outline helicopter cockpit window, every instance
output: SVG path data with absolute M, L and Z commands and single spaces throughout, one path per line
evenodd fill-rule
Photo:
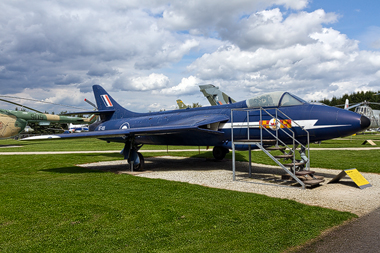
M 288 93 L 285 93 L 281 100 L 281 106 L 289 106 L 300 105 L 306 103 L 305 101 L 295 96 Z
M 269 93 L 262 95 L 249 99 L 246 101 L 248 108 L 270 107 L 277 107 L 281 98 L 284 93 L 285 92 L 271 92 L 273 93 Z

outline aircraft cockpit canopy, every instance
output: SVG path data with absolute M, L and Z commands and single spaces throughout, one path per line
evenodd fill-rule
M 307 102 L 296 96 L 287 92 L 278 91 L 278 92 L 267 93 L 267 94 L 262 95 L 249 99 L 246 101 L 248 108 L 270 107 L 290 106 L 301 105 Z

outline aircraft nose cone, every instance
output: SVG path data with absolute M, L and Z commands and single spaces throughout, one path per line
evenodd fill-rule
M 363 130 L 367 129 L 370 125 L 371 123 L 369 118 L 365 116 L 361 116 L 360 121 L 360 126 Z

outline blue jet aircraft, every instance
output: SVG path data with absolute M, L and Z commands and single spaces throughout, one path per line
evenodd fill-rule
M 278 128 L 291 128 L 297 140 L 301 143 L 313 142 L 352 135 L 369 127 L 370 123 L 369 118 L 353 112 L 325 105 L 309 103 L 288 92 L 274 92 L 231 104 L 168 111 L 145 113 L 138 113 L 127 110 L 121 106 L 99 85 L 94 85 L 93 89 L 98 111 L 76 112 L 76 114 L 91 114 L 95 113 L 100 115 L 100 119 L 89 126 L 89 132 L 43 136 L 27 138 L 23 140 L 66 138 L 97 138 L 110 142 L 119 142 L 126 143 L 122 153 L 132 167 L 143 166 L 143 156 L 138 151 L 143 144 L 164 145 L 209 146 L 214 146 L 213 153 L 215 158 L 221 160 L 232 147 L 232 130 L 234 139 L 247 139 L 248 131 L 250 139 L 273 139 L 273 133 Z M 278 137 L 283 143 L 291 144 L 292 140 L 287 133 L 278 131 Z M 239 145 L 235 149 L 247 150 L 249 145 Z M 304 130 L 308 130 L 309 136 L 307 137 Z M 266 132 L 262 128 L 268 128 Z

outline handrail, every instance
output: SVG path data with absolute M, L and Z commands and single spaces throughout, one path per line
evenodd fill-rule
M 304 147 L 307 151 L 308 156 L 307 154 L 308 159 L 306 163 L 306 170 L 310 170 L 309 163 L 310 159 L 309 144 L 309 132 L 301 126 L 296 122 L 294 121 L 288 116 L 280 110 L 278 108 L 274 108 L 276 111 L 276 117 L 275 117 L 265 109 L 264 108 L 260 108 L 260 110 L 262 110 L 266 112 L 271 117 L 276 119 L 276 136 L 273 135 L 270 131 L 265 128 L 266 131 L 278 140 L 285 146 L 290 149 L 287 145 L 278 138 L 276 137 L 279 129 L 283 132 L 293 140 L 293 146 L 292 150 L 293 154 L 293 170 L 295 173 L 295 142 L 302 147 Z M 305 131 L 307 135 L 307 142 L 308 147 L 305 146 L 295 138 L 295 133 L 281 122 L 278 118 L 277 112 L 279 112 L 282 114 L 293 123 L 293 122 L 298 126 L 302 129 L 301 130 Z M 277 122 L 278 122 L 285 128 L 277 128 Z M 286 129 L 292 133 L 292 135 L 291 136 L 288 132 L 283 129 Z M 261 123 L 260 126 L 262 127 Z
M 273 115 L 263 108 L 261 109 L 264 111 L 270 116 L 276 119 L 276 123 L 278 122 L 286 129 L 292 132 L 293 136 L 292 136 L 286 132 L 283 128 L 278 128 L 281 130 L 290 137 L 293 138 L 295 138 L 294 133 L 295 132 L 286 127 L 287 126 L 280 121 L 279 121 L 277 117 L 275 118 Z M 309 132 L 298 124 L 297 122 L 293 121 L 292 121 L 292 123 L 294 122 L 296 125 L 301 127 L 301 129 L 307 133 L 307 136 L 309 136 Z M 293 119 L 290 118 L 280 110 L 276 108 L 276 113 L 278 111 L 284 115 L 287 119 L 291 120 Z M 302 143 L 295 139 L 296 142 L 302 146 L 306 148 Z M 276 130 L 278 130 L 277 127 Z
M 293 122 L 304 131 L 307 133 L 307 147 L 305 147 L 305 146 L 301 144 L 307 151 L 307 154 L 308 160 L 306 164 L 306 169 L 309 170 L 310 170 L 310 136 L 309 131 L 308 131 L 303 127 L 296 122 L 294 121 L 292 121 L 293 124 Z M 291 119 L 290 117 L 280 110 L 279 110 L 283 115 L 289 119 Z
M 263 129 L 272 136 L 276 141 L 277 146 L 279 142 L 284 146 L 293 151 L 293 164 L 295 164 L 295 152 L 296 146 L 301 145 L 302 151 L 307 153 L 306 170 L 310 170 L 310 136 L 309 132 L 305 128 L 294 121 L 286 114 L 278 108 L 266 108 L 266 109 L 262 107 L 258 108 L 252 109 L 246 108 L 235 108 L 231 110 L 231 143 L 234 139 L 233 115 L 234 111 L 247 111 L 247 119 L 246 124 L 242 123 L 238 128 L 242 128 L 245 124 L 247 128 L 247 140 L 251 139 L 249 128 L 250 130 L 249 112 L 255 111 L 259 111 L 259 116 L 260 120 L 258 126 L 260 129 L 260 142 L 263 146 Z M 284 123 L 279 120 L 279 114 L 286 119 L 291 120 L 291 124 L 300 127 L 300 129 L 306 133 L 307 141 L 306 146 L 299 141 L 295 137 L 295 132 L 289 128 Z M 276 119 L 276 132 L 275 134 L 264 126 L 263 121 L 263 113 L 275 119 Z M 291 148 L 278 138 L 278 131 L 280 130 L 286 135 L 293 140 L 293 148 Z M 270 109 L 275 110 L 275 116 L 268 111 Z M 280 127 L 278 127 L 278 123 L 280 123 Z M 292 167 L 295 169 L 295 166 Z
M 262 108 L 256 109 L 236 108 L 231 110 L 231 123 L 233 123 L 233 111 L 247 111 L 247 128 L 249 128 L 249 117 L 248 112 L 251 111 L 256 111 L 260 110 L 260 122 L 262 122 L 262 111 L 264 111 L 270 116 L 276 119 L 276 122 L 279 122 L 285 129 L 287 129 L 293 133 L 295 133 L 293 131 L 288 128 L 280 121 L 279 120 L 277 121 L 278 117 L 276 117 L 274 116 L 265 109 L 261 107 Z M 288 119 L 293 121 L 291 122 L 295 124 L 299 127 L 308 134 L 306 135 L 309 136 L 309 135 L 309 132 L 303 127 L 293 120 L 283 112 L 277 108 L 272 108 L 279 112 L 287 118 Z M 283 132 L 285 132 L 288 136 L 292 138 L 292 136 L 287 133 L 286 132 L 286 131 L 280 128 Z M 297 143 L 305 147 L 306 149 L 306 146 L 305 146 L 297 140 Z M 259 124 L 259 126 L 262 130 L 263 129 L 262 126 L 264 125 Z M 231 124 L 231 128 L 233 128 L 233 124 Z M 308 141 L 309 139 L 309 137 L 308 136 Z M 259 134 L 262 135 L 262 133 Z M 244 125 L 243 123 L 242 126 Z

